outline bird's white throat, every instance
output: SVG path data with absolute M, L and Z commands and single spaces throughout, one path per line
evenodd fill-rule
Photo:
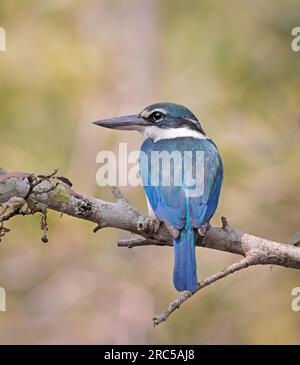
M 199 132 L 198 131 L 183 127 L 183 128 L 162 129 L 155 126 L 149 126 L 144 128 L 141 131 L 145 137 L 146 138 L 151 138 L 155 142 L 159 140 L 166 139 L 171 139 L 181 137 L 192 137 L 200 139 L 208 139 L 208 137 Z

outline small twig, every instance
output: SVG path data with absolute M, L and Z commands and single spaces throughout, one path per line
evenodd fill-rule
M 42 212 L 40 224 L 43 235 L 42 234 L 41 240 L 43 243 L 47 243 L 48 241 L 47 233 L 48 229 L 47 218 L 47 214 L 45 211 L 43 214 Z
M 144 246 L 173 246 L 173 244 L 171 240 L 166 242 L 164 241 L 159 241 L 152 239 L 149 238 L 147 239 L 140 237 L 139 238 L 127 239 L 123 239 L 118 241 L 118 247 L 125 247 L 130 248 Z
M 29 189 L 25 197 L 23 198 L 27 201 L 31 194 L 33 193 L 34 189 L 44 181 L 50 179 L 56 175 L 58 171 L 58 169 L 54 169 L 54 170 L 51 174 L 45 175 L 38 175 L 36 178 L 36 176 L 32 174 L 27 177 L 29 185 Z M 48 191 L 42 191 L 39 193 L 45 193 Z M 35 193 L 37 193 L 36 191 Z
M 120 189 L 116 186 L 109 186 L 109 188 L 113 195 L 118 201 L 122 201 L 126 203 L 130 204 L 126 197 L 123 194 Z
M 230 226 L 226 217 L 224 216 L 222 216 L 221 219 L 222 225 L 222 229 L 226 230 L 230 230 Z
M 57 174 L 58 170 L 56 167 L 53 172 L 47 175 L 40 174 L 36 176 L 41 179 L 41 181 L 47 180 L 53 177 Z
M 13 217 L 19 215 L 25 216 L 26 215 L 31 215 L 32 213 L 31 211 L 27 210 L 22 210 L 18 208 L 2 216 L 0 216 L 0 221 L 1 223 L 5 221 L 7 221 Z
M 193 292 L 186 291 L 177 299 L 170 303 L 169 307 L 161 314 L 153 318 L 153 325 L 156 326 L 160 324 L 161 322 L 166 321 L 168 317 L 186 301 L 192 296 L 200 290 L 205 287 L 233 273 L 242 269 L 246 268 L 254 263 L 255 256 L 250 255 L 228 266 L 222 270 L 218 272 L 199 282 L 197 289 Z
M 67 178 L 63 176 L 56 176 L 57 179 L 61 181 L 65 184 L 71 188 L 73 185 L 71 181 Z
M 173 247 L 173 242 L 171 239 L 167 240 L 158 240 L 149 238 L 145 238 L 138 236 L 140 238 L 122 239 L 117 242 L 118 247 L 124 248 L 128 248 L 130 249 L 135 247 L 152 246 L 166 246 Z M 196 242 L 196 246 L 202 246 L 204 240 L 200 237 Z M 94 233 L 103 228 L 102 226 L 98 226 L 93 229 Z
M 15 216 L 20 214 L 20 209 L 16 209 L 8 213 L 1 216 L 0 218 L 0 222 L 8 221 L 10 219 Z
M 7 228 L 3 226 L 3 222 L 1 222 L 0 227 L 0 242 L 2 241 L 2 237 L 7 233 L 10 232 L 10 229 Z
M 56 185 L 52 185 L 47 189 L 39 191 L 34 191 L 34 194 L 46 194 L 50 192 L 55 190 L 59 184 L 59 183 L 54 184 Z

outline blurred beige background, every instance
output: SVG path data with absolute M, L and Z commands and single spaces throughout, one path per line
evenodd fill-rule
M 300 25 L 298 1 L 246 1 L 112 0 L 59 0 L 23 1 L 14 0 L 0 2 L 0 25 L 7 30 L 7 52 L 0 52 L 0 165 L 10 171 L 48 173 L 56 167 L 73 181 L 76 190 L 105 199 L 112 199 L 107 189 L 97 187 L 95 177 L 98 167 L 95 161 L 98 152 L 107 149 L 117 151 L 119 141 L 128 141 L 130 150 L 138 149 L 143 139 L 137 133 L 104 131 L 91 125 L 91 121 L 105 117 L 137 112 L 150 103 L 161 101 L 172 101 L 186 105 L 198 116 L 207 133 L 218 145 L 224 161 L 225 177 L 219 208 L 213 222 L 219 225 L 220 215 L 226 215 L 234 227 L 263 237 L 285 242 L 300 228 L 299 210 L 300 204 L 299 186 L 300 130 L 299 118 L 300 54 L 291 50 L 291 29 Z M 208 287 L 187 303 L 164 324 L 153 330 L 151 318 L 163 310 L 177 295 L 172 284 L 172 249 L 159 247 L 128 249 L 117 248 L 116 240 L 129 234 L 109 228 L 92 235 L 92 224 L 50 212 L 49 217 L 49 244 L 40 244 L 39 217 L 18 217 L 8 223 L 11 230 L 0 246 L 0 285 L 7 291 L 7 312 L 0 312 L 0 343 L 165 344 L 169 343 L 274 344 L 300 343 L 300 313 L 291 311 L 292 289 L 300 284 L 300 272 L 281 268 L 258 267 L 245 270 Z M 234 255 L 201 248 L 197 252 L 199 277 L 203 278 L 237 259 Z M 132 203 L 141 209 L 147 209 L 142 188 L 127 187 L 122 189 Z

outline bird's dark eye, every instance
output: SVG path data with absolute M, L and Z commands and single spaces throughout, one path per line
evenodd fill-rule
M 163 118 L 164 114 L 160 112 L 156 111 L 157 112 L 154 112 L 151 114 L 151 118 L 155 121 L 157 121 Z

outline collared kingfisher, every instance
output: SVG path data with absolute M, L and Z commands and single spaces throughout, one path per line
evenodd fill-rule
M 173 280 L 175 288 L 179 291 L 187 290 L 194 292 L 197 288 L 197 280 L 195 248 L 198 233 L 203 238 L 209 226 L 210 221 L 217 207 L 220 193 L 223 176 L 222 161 L 215 143 L 207 137 L 200 123 L 194 114 L 184 106 L 172 103 L 157 103 L 149 106 L 142 110 L 139 114 L 106 119 L 94 122 L 95 124 L 103 127 L 124 130 L 136 130 L 143 134 L 145 139 L 141 147 L 140 158 L 140 174 L 148 204 L 149 212 L 154 218 L 165 223 L 173 238 L 174 252 L 174 263 Z M 153 156 L 165 152 L 169 153 L 168 166 L 153 158 Z M 190 178 L 196 175 L 197 181 Z M 175 155 L 182 158 L 176 159 Z

